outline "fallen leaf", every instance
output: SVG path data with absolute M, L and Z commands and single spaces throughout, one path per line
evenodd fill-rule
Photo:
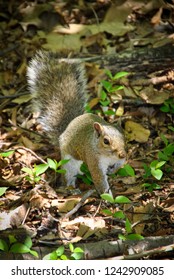
M 125 128 L 126 138 L 129 140 L 127 141 L 132 141 L 134 140 L 140 143 L 144 143 L 147 142 L 150 135 L 150 131 L 149 130 L 144 128 L 141 124 L 131 121 L 127 121 L 125 124 Z

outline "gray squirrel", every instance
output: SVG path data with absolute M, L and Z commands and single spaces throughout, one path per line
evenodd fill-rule
M 27 74 L 30 90 L 33 96 L 34 109 L 40 113 L 39 121 L 54 145 L 59 145 L 62 159 L 71 159 L 63 166 L 66 171 L 65 176 L 65 184 L 75 186 L 76 175 L 80 173 L 80 167 L 82 162 L 86 163 L 90 172 L 96 189 L 99 194 L 104 193 L 112 193 L 108 184 L 107 175 L 110 170 L 115 171 L 125 163 L 126 157 L 124 137 L 122 133 L 114 126 L 108 123 L 100 117 L 91 113 L 84 113 L 84 108 L 86 101 L 86 91 L 87 83 L 84 65 L 77 59 L 60 58 L 58 54 L 52 52 L 38 51 L 34 58 L 30 62 L 27 70 Z

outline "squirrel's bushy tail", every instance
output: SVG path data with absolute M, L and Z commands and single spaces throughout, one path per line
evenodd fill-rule
M 33 102 L 35 109 L 40 112 L 40 122 L 44 130 L 48 132 L 48 136 L 50 136 L 55 143 L 58 138 L 66 128 L 71 121 L 78 116 L 84 114 L 84 107 L 86 99 L 86 87 L 87 81 L 86 81 L 84 65 L 77 59 L 60 58 L 58 54 L 51 52 L 39 51 L 31 61 L 27 70 L 27 74 L 30 91 L 33 95 Z

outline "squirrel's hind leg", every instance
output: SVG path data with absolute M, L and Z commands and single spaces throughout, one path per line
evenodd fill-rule
M 74 186 L 75 188 L 76 175 L 81 173 L 80 169 L 81 165 L 84 162 L 80 160 L 77 160 L 73 157 L 70 155 L 67 154 L 63 156 L 62 159 L 69 159 L 68 163 L 65 164 L 63 168 L 67 171 L 66 172 L 64 176 L 65 180 L 67 186 Z

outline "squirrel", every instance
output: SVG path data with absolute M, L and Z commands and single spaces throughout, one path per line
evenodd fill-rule
M 75 186 L 76 175 L 81 173 L 79 168 L 83 162 L 86 163 L 91 174 L 96 190 L 99 194 L 104 193 L 112 193 L 108 184 L 107 175 L 121 167 L 125 163 L 126 155 L 124 137 L 122 133 L 115 126 L 108 123 L 97 115 L 90 113 L 85 113 L 84 109 L 86 101 L 87 83 L 85 68 L 83 63 L 78 59 L 62 58 L 56 53 L 48 51 L 38 51 L 35 56 L 30 62 L 27 71 L 28 84 L 33 98 L 33 102 L 36 109 L 40 114 L 39 120 L 43 128 L 48 135 L 51 141 L 55 145 L 59 145 L 61 155 L 61 159 L 71 159 L 63 166 L 66 171 L 64 178 L 67 185 Z

